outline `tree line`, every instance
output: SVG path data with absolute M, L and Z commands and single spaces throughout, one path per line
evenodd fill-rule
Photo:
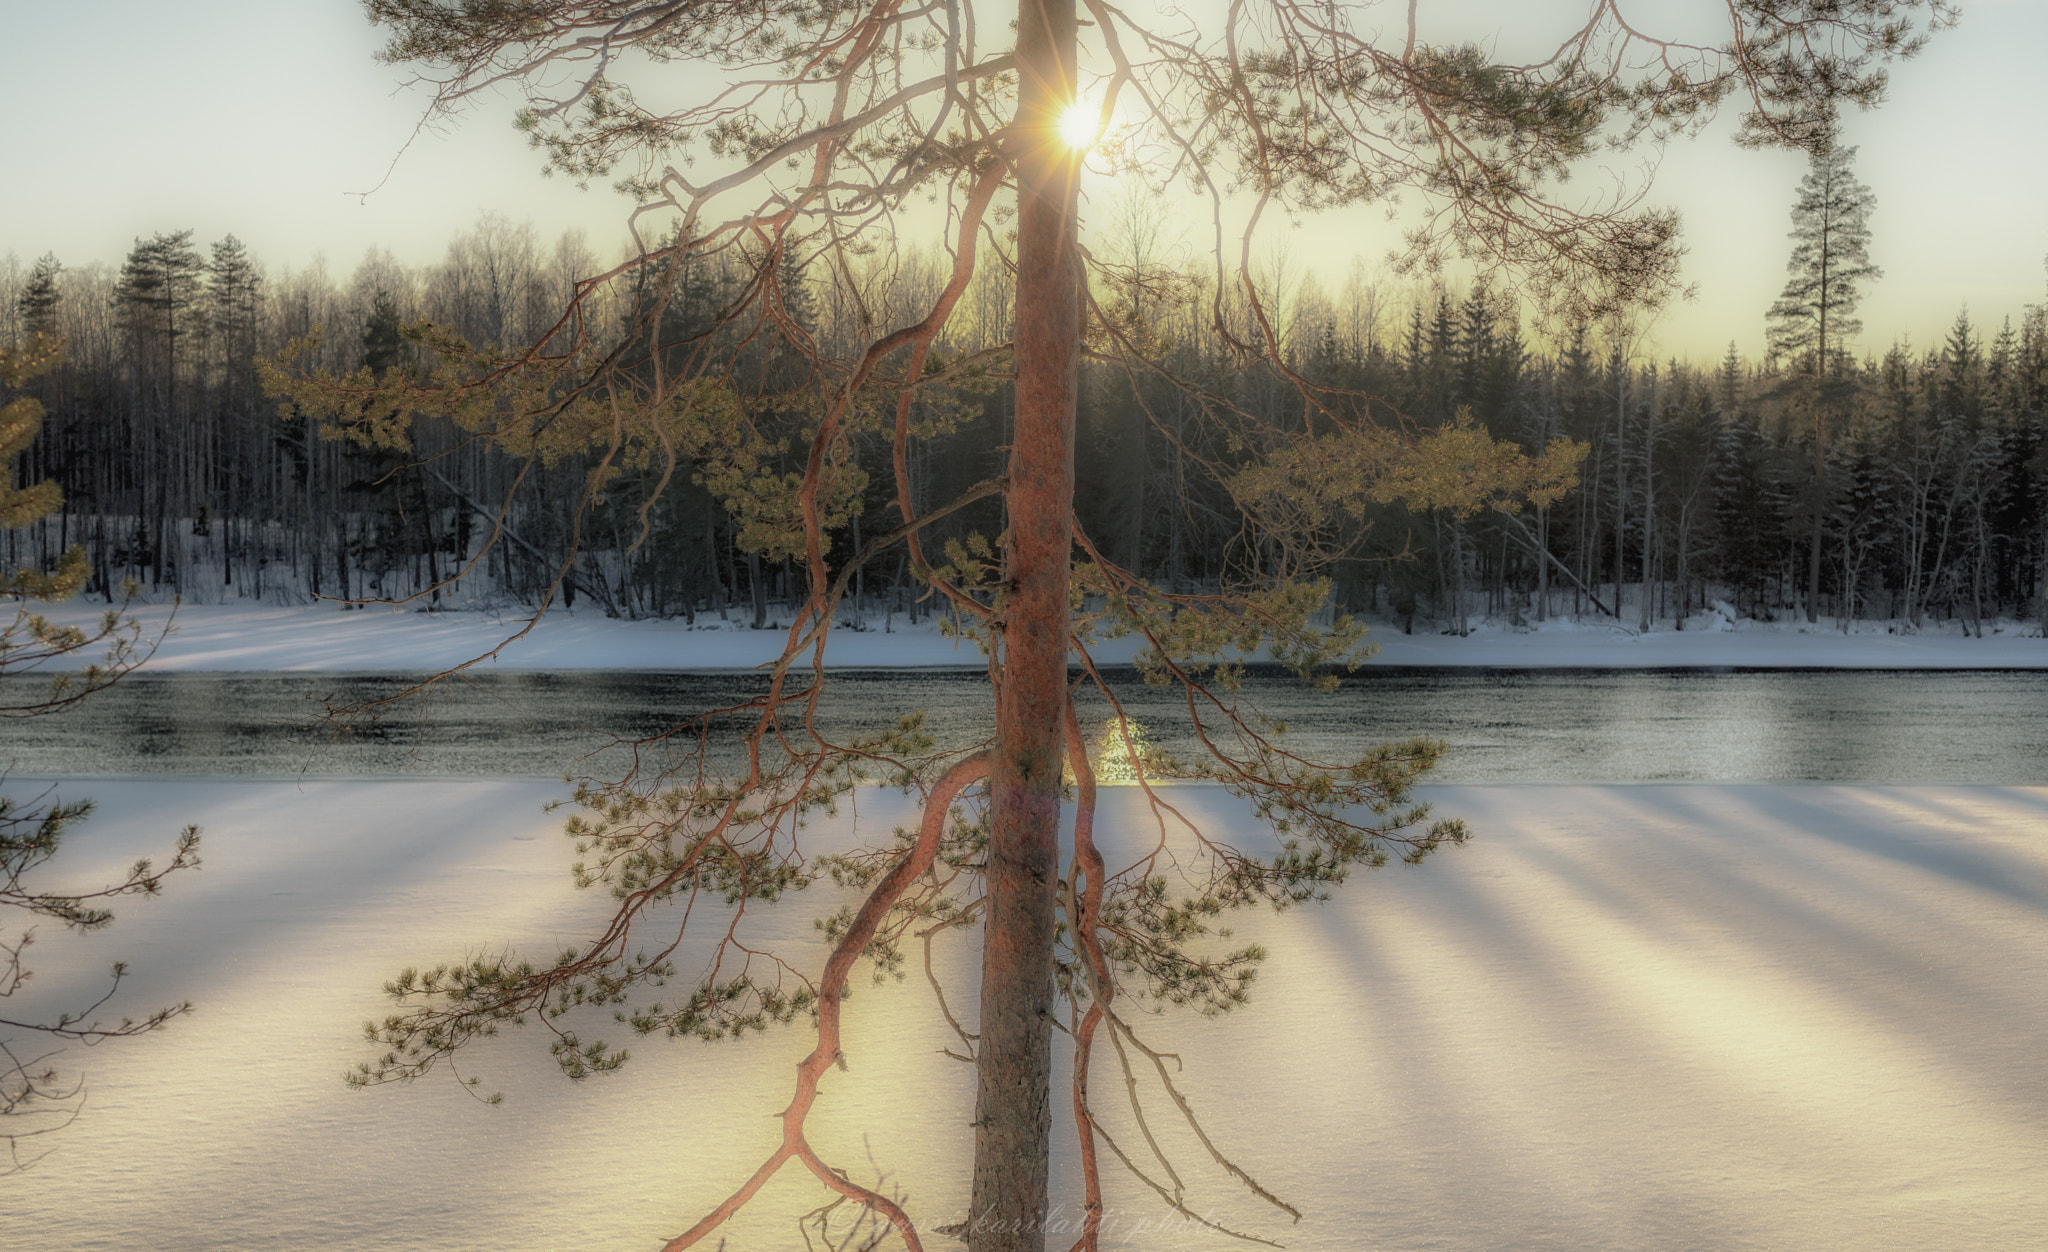
M 1905 629 L 2048 614 L 2042 579 L 2048 554 L 2048 321 L 2039 305 L 1986 331 L 1961 312 L 1942 343 L 1853 357 L 1843 343 L 1846 312 L 1810 335 L 1774 307 L 1773 360 L 1651 360 L 1627 320 L 1563 326 L 1539 342 L 1512 299 L 1485 287 L 1398 290 L 1361 268 L 1327 286 L 1278 257 L 1262 273 L 1261 311 L 1281 319 L 1282 359 L 1245 366 L 1228 339 L 1252 333 L 1250 303 L 1178 270 L 1141 205 L 1113 205 L 1096 248 L 1119 258 L 1121 281 L 1096 294 L 1097 317 L 1149 339 L 1166 369 L 1141 376 L 1105 353 L 1082 364 L 1077 521 L 1106 558 L 1171 590 L 1210 587 L 1275 554 L 1253 550 L 1245 497 L 1204 469 L 1244 457 L 1201 394 L 1280 430 L 1305 431 L 1343 407 L 1429 430 L 1468 422 L 1535 455 L 1559 437 L 1585 445 L 1577 489 L 1549 508 L 1455 511 L 1389 503 L 1323 522 L 1336 551 L 1334 608 L 1392 618 L 1405 629 L 1466 631 L 1481 616 L 1528 624 L 1561 613 L 1682 626 L 1717 606 L 1749 616 L 1883 620 Z M 320 266 L 271 274 L 231 235 L 202 249 L 187 231 L 140 238 L 122 265 L 66 267 L 53 257 L 0 266 L 0 342 L 61 341 L 65 359 L 25 386 L 47 410 L 43 434 L 16 461 L 17 480 L 61 484 L 64 506 L 5 537 L 11 564 L 51 566 L 74 543 L 91 555 L 89 593 L 112 598 L 125 580 L 190 601 L 421 598 L 425 606 L 533 604 L 561 573 L 560 594 L 623 616 L 717 616 L 765 627 L 798 592 L 788 565 L 707 467 L 647 460 L 617 469 L 578 526 L 595 452 L 584 446 L 528 468 L 447 423 L 423 423 L 407 453 L 324 437 L 263 393 L 257 365 L 318 331 L 303 363 L 342 372 L 415 364 L 433 352 L 401 331 L 422 320 L 476 347 L 539 342 L 596 256 L 577 233 L 546 247 L 530 228 L 487 214 L 435 264 L 411 269 L 375 249 L 340 283 Z M 1000 474 L 1014 397 L 1005 366 L 1014 276 L 992 266 L 980 273 L 925 369 L 960 368 L 965 385 L 919 399 L 911 478 L 920 510 Z M 911 318 L 944 284 L 943 258 L 907 254 L 885 266 L 783 277 L 795 329 L 824 345 Z M 678 344 L 710 331 L 759 274 L 738 252 L 698 259 L 660 312 Z M 907 559 L 860 572 L 852 600 L 856 622 L 927 612 Z M 1001 504 L 985 499 L 931 526 L 939 546 L 1001 529 Z M 771 343 L 737 386 L 760 396 L 803 384 Z M 867 491 L 846 510 L 845 541 L 887 530 L 893 502 Z M 593 339 L 617 334 L 651 297 L 624 294 L 595 305 Z M 860 481 L 886 481 L 887 438 L 860 441 Z M 750 474 L 793 469 L 771 431 L 750 454 Z M 987 409 L 1003 437 L 962 419 Z

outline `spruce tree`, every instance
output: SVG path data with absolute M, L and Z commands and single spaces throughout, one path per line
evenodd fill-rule
M 371 308 L 360 337 L 362 366 L 377 376 L 404 362 L 409 356 L 408 344 L 401 333 L 401 320 L 395 300 L 388 292 L 380 291 L 373 296 Z
M 1959 312 L 1941 349 L 1938 387 L 1939 409 L 1943 415 L 1962 420 L 1973 428 L 1983 419 L 1987 394 L 1986 364 L 1981 337 L 1977 333 L 1966 309 Z
M 63 268 L 53 253 L 45 253 L 37 261 L 17 297 L 17 308 L 24 336 L 31 340 L 39 336 L 54 339 L 59 335 L 61 294 L 59 278 Z
M 228 382 L 230 404 L 241 394 L 243 382 L 252 368 L 261 316 L 262 274 L 245 247 L 232 233 L 213 244 L 204 269 L 204 303 L 207 324 Z
M 1731 340 L 1716 375 L 1716 401 L 1723 414 L 1733 416 L 1742 399 L 1743 374 L 1740 359 L 1735 342 Z
M 161 585 L 170 548 L 171 502 L 174 493 L 190 486 L 171 480 L 168 450 L 184 431 L 180 372 L 191 372 L 192 360 L 185 343 L 204 325 L 195 312 L 203 293 L 204 262 L 191 243 L 191 230 L 157 234 L 147 241 L 137 239 L 122 269 L 115 289 L 119 318 L 128 343 L 134 387 L 140 401 L 138 450 L 143 501 L 135 525 L 131 563 L 138 568 L 147 564 L 152 585 Z

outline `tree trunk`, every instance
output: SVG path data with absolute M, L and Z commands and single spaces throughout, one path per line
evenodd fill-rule
M 767 619 L 766 594 L 763 571 L 759 554 L 750 552 L 746 557 L 752 602 L 752 630 L 766 629 Z
M 311 562 L 311 596 L 316 599 L 322 594 L 320 570 L 320 516 L 317 495 L 317 450 L 315 424 L 309 416 L 304 421 L 304 439 L 306 458 L 305 504 L 306 514 L 305 539 Z
M 1614 508 L 1613 560 L 1615 615 L 1618 622 L 1624 599 L 1626 519 L 1629 488 L 1626 463 L 1626 412 L 1628 391 L 1627 360 L 1623 356 L 1616 365 L 1617 419 L 1614 458 L 1615 491 Z
M 1001 619 L 1002 683 L 997 696 L 997 749 L 989 780 L 992 804 L 982 980 L 973 1199 L 967 1239 L 972 1252 L 1040 1252 L 1048 1203 L 1053 962 L 1074 470 L 1073 450 L 1080 316 L 1075 214 L 1078 161 L 1059 141 L 1057 119 L 1074 94 L 1076 20 L 1073 0 L 1020 0 L 1016 63 L 1020 80 L 1019 143 L 1013 163 L 1018 183 L 1018 278 L 1015 339 L 1016 413 L 1007 487 L 1009 600 Z
M 1806 613 L 1808 623 L 1816 623 L 1825 497 L 1825 412 L 1828 353 L 1827 317 L 1830 304 L 1831 259 L 1828 236 L 1824 233 L 1821 242 L 1820 297 L 1818 310 L 1817 359 L 1815 378 L 1814 518 L 1810 544 Z
M 1825 456 L 1825 419 L 1824 394 L 1816 396 L 1814 472 L 1814 515 L 1810 541 L 1807 588 L 1806 621 L 1816 623 L 1820 580 L 1824 514 L 1826 505 Z M 1824 376 L 1818 385 L 1825 388 Z
M 2048 515 L 2043 515 L 2040 557 L 2035 576 L 2035 588 L 2037 615 L 2040 621 L 2042 637 L 2048 638 Z
M 1656 509 L 1654 465 L 1654 447 L 1660 398 L 1658 388 L 1659 375 L 1652 374 L 1652 385 L 1645 422 L 1643 454 L 1644 462 L 1642 479 L 1645 497 L 1643 504 L 1643 531 L 1641 561 L 1641 595 L 1638 618 L 1639 631 L 1646 633 L 1652 628 L 1655 615 L 1652 594 L 1655 572 Z

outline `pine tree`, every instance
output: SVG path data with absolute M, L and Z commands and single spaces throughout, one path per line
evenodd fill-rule
M 0 406 L 0 528 L 20 529 L 61 507 L 63 496 L 58 484 L 48 480 L 17 487 L 16 463 L 40 433 L 44 415 L 43 405 L 32 397 L 20 396 Z M 24 351 L 0 347 L 0 387 L 13 388 L 54 367 L 62 358 L 61 341 L 38 333 Z M 36 588 L 46 598 L 71 594 L 79 584 L 72 582 Z M 18 594 L 24 589 L 17 574 L 13 590 Z
M 188 315 L 200 298 L 205 264 L 191 244 L 191 230 L 166 234 L 160 232 L 146 242 L 138 238 L 123 266 L 116 288 L 123 324 L 137 357 L 155 367 L 166 390 L 165 409 L 174 408 L 179 344 L 196 329 Z
M 1832 146 L 1812 157 L 1808 173 L 1802 178 L 1792 211 L 1794 247 L 1788 261 L 1789 280 L 1767 315 L 1767 340 L 1774 355 L 1791 357 L 1811 376 L 1819 378 L 1835 370 L 1843 341 L 1861 332 L 1861 322 L 1853 316 L 1866 284 L 1883 274 L 1869 259 L 1870 217 L 1876 204 L 1873 191 L 1853 176 L 1854 147 Z
M 132 566 L 148 566 L 151 585 L 161 585 L 171 551 L 171 503 L 175 494 L 191 485 L 175 480 L 170 452 L 185 432 L 180 385 L 181 369 L 189 371 L 192 362 L 183 345 L 204 323 L 192 313 L 202 297 L 203 261 L 191 244 L 191 230 L 138 239 L 123 267 L 115 291 L 142 409 L 137 454 L 143 501 L 133 534 Z
M 1860 321 L 1853 316 L 1865 284 L 1883 275 L 1869 260 L 1870 215 L 1875 205 L 1874 193 L 1855 178 L 1851 167 L 1857 148 L 1832 145 L 1815 152 L 1792 209 L 1794 247 L 1787 265 L 1791 277 L 1767 315 L 1767 340 L 1773 355 L 1788 355 L 1805 366 L 1813 425 L 1812 512 L 1805 614 L 1809 623 L 1817 620 L 1823 529 L 1828 509 L 1826 496 L 1827 414 L 1838 402 L 1840 388 L 1828 386 L 1841 372 L 1842 341 L 1862 331 Z
M 54 570 L 24 569 L 12 573 L 0 591 L 18 603 L 12 618 L 0 631 L 0 676 L 46 668 L 99 645 L 106 649 L 103 661 L 54 679 L 44 692 L 0 709 L 0 717 L 26 717 L 57 711 L 111 684 L 139 663 L 135 622 L 109 610 L 94 631 L 56 624 L 24 604 L 68 598 L 84 583 L 90 568 L 83 547 L 67 549 Z M 0 905 L 83 932 L 104 928 L 114 917 L 99 901 L 119 896 L 157 893 L 166 874 L 198 865 L 199 832 L 189 826 L 179 838 L 172 861 L 160 871 L 142 860 L 121 881 L 88 893 L 53 893 L 34 890 L 23 880 L 57 854 L 67 829 L 90 813 L 90 801 L 39 801 L 24 805 L 0 794 Z M 19 1038 L 0 1036 L 0 1141 L 7 1153 L 0 1175 L 26 1167 L 38 1158 L 23 1151 L 32 1140 L 62 1128 L 76 1116 L 83 1096 L 76 1082 L 64 1080 L 39 1049 L 17 1049 Z M 33 398 L 19 397 L 0 406 L 0 527 L 23 527 L 62 505 L 62 494 L 52 481 L 14 487 L 14 464 L 39 431 L 43 410 Z M 25 1032 L 42 1039 L 91 1044 L 154 1031 L 191 1007 L 182 1003 L 110 1026 L 89 1016 L 118 988 L 126 967 L 116 963 L 108 991 L 90 999 L 84 1010 L 44 1021 L 0 1017 L 0 1030 Z M 25 351 L 0 346 L 0 388 L 12 389 L 58 362 L 60 342 L 40 334 Z M 33 930 L 12 939 L 0 935 L 0 1002 L 23 987 L 31 976 L 22 959 Z
M 847 353 L 816 345 L 814 386 L 761 405 L 737 389 L 728 351 L 642 386 L 612 344 L 498 355 L 435 335 L 436 377 L 393 389 L 409 416 L 424 411 L 535 460 L 603 447 L 585 492 L 598 495 L 619 462 L 701 436 L 691 453 L 748 518 L 742 546 L 795 567 L 806 586 L 770 691 L 746 710 L 759 753 L 743 779 L 618 780 L 584 789 L 578 826 L 621 904 L 605 935 L 546 969 L 480 961 L 394 986 L 408 1009 L 376 1029 L 389 1052 L 362 1080 L 410 1078 L 505 1022 L 591 1000 L 618 1004 L 667 973 L 626 938 L 655 902 L 712 889 L 758 907 L 828 871 L 869 894 L 827 929 L 835 950 L 800 998 L 751 976 L 674 995 L 627 1018 L 645 1032 L 726 1035 L 813 1013 L 817 1029 L 775 1147 L 747 1185 L 670 1245 L 704 1242 L 771 1176 L 793 1162 L 923 1246 L 903 1207 L 826 1163 L 802 1132 L 820 1080 L 839 1057 L 840 1001 L 858 959 L 891 956 L 912 925 L 971 922 L 982 929 L 974 1187 L 967 1238 L 973 1252 L 1039 1249 L 1047 1234 L 1053 1028 L 1072 1037 L 1085 1224 L 1079 1246 L 1096 1246 L 1103 1203 L 1087 1077 L 1097 1035 L 1137 1040 L 1120 1005 L 1157 999 L 1223 1009 L 1243 1000 L 1254 952 L 1196 959 L 1189 946 L 1225 908 L 1306 901 L 1347 873 L 1463 837 L 1454 825 L 1412 830 L 1407 786 L 1436 759 L 1432 744 L 1391 745 L 1350 764 L 1305 765 L 1236 712 L 1207 769 L 1286 832 L 1279 860 L 1233 854 L 1167 882 L 1108 871 L 1087 829 L 1095 809 L 1074 702 L 1114 696 L 1067 676 L 1098 630 L 1146 636 L 1149 675 L 1182 686 L 1205 717 L 1213 667 L 1234 647 L 1269 646 L 1309 682 L 1359 643 L 1357 624 L 1314 625 L 1335 535 L 1394 484 L 1456 483 L 1450 515 L 1480 489 L 1440 460 L 1491 440 L 1463 423 L 1421 436 L 1359 420 L 1313 436 L 1293 416 L 1312 406 L 1334 427 L 1343 407 L 1294 372 L 1243 246 L 1207 310 L 1231 387 L 1285 380 L 1291 412 L 1183 377 L 1178 388 L 1206 426 L 1196 450 L 1244 522 L 1212 593 L 1169 597 L 1108 559 L 1074 523 L 1075 425 L 1082 342 L 1137 372 L 1169 367 L 1123 328 L 1093 315 L 1078 229 L 1082 150 L 1142 160 L 1209 195 L 1246 187 L 1290 210 L 1426 199 L 1402 258 L 1412 273 L 1432 274 L 1453 253 L 1506 265 L 1546 308 L 1590 319 L 1664 298 L 1675 285 L 1677 216 L 1620 201 L 1585 210 L 1556 190 L 1567 170 L 1606 141 L 1654 139 L 1701 120 L 1724 96 L 1750 101 L 1745 141 L 1819 149 L 1841 101 L 1873 98 L 1886 60 L 1913 47 L 1911 4 L 1794 0 L 1741 8 L 1727 49 L 1650 48 L 1603 9 L 1542 66 L 1496 65 L 1482 47 L 1402 44 L 1280 4 L 1237 6 L 1170 54 L 1117 70 L 1118 49 L 1159 47 L 1160 33 L 1112 6 L 1091 5 L 1085 56 L 1076 0 L 874 8 L 835 4 L 630 6 L 570 0 L 370 0 L 370 16 L 393 29 L 387 60 L 415 63 L 445 109 L 495 85 L 527 92 L 519 122 L 559 173 L 611 177 L 682 224 L 676 244 L 629 262 L 631 273 L 693 254 L 831 255 L 895 247 L 894 207 L 913 194 L 944 200 L 950 274 L 914 309 L 864 328 Z M 785 733 L 831 682 L 822 653 L 856 565 L 898 545 L 912 572 L 989 650 L 995 733 L 985 751 L 935 755 L 914 717 L 875 742 L 840 747 Z M 920 403 L 960 395 L 971 365 L 926 371 L 981 263 L 1014 266 L 1014 328 L 1001 364 L 1013 403 L 979 441 L 1006 449 L 1006 472 L 924 512 L 911 471 Z M 793 829 L 875 767 L 921 790 L 925 814 L 906 841 L 827 864 L 788 856 Z M 680 60 L 769 69 L 747 111 L 714 94 L 630 91 L 603 66 L 634 64 L 656 77 Z M 862 500 L 857 442 L 890 442 L 898 527 L 856 555 L 835 541 Z M 926 525 L 1000 493 L 1005 527 L 995 536 L 927 546 Z M 359 406 L 362 391 L 317 375 L 277 383 L 312 412 Z M 767 284 L 753 282 L 720 317 L 735 336 L 775 320 Z M 1112 113 L 1081 90 L 1143 81 L 1121 95 L 1136 137 L 1083 135 Z M 624 1060 L 615 1048 L 566 1035 L 556 1055 L 577 1077 Z M 1079 813 L 1071 858 L 1061 856 L 1061 759 L 1074 763 Z M 1301 99 L 1314 142 L 1281 137 L 1273 101 Z M 409 428 L 397 422 L 349 433 L 408 447 Z M 1442 307 L 1428 353 L 1447 364 L 1453 332 Z M 1007 221 L 1015 235 L 981 252 L 984 232 Z M 1818 20 L 1829 24 L 1824 55 L 1803 41 Z

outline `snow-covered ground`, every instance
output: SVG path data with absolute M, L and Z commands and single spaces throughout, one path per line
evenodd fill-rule
M 1706 612 L 1689 619 L 1687 630 L 1636 631 L 1594 621 L 1554 620 L 1531 630 L 1483 626 L 1468 636 L 1402 633 L 1393 625 L 1377 624 L 1368 637 L 1382 649 L 1372 663 L 1380 665 L 1554 667 L 2048 668 L 2048 646 L 2037 623 L 1997 622 L 1980 638 L 1965 635 L 1958 626 L 1903 635 L 1863 622 L 1850 634 L 1826 625 L 1763 623 Z M 471 612 L 426 613 L 378 608 L 344 611 L 328 605 L 285 607 L 246 605 L 191 605 L 177 611 L 174 630 L 148 666 L 152 671 L 432 671 L 462 663 L 496 646 L 524 624 L 519 618 Z M 628 621 L 557 609 L 490 665 L 518 670 L 750 668 L 780 653 L 786 631 L 754 631 L 704 615 L 695 629 L 680 621 Z M 913 629 L 897 618 L 893 630 L 836 630 L 827 651 L 828 665 L 855 667 L 980 665 L 974 645 L 943 637 L 929 619 Z M 1105 663 L 1127 662 L 1137 646 L 1127 639 L 1104 642 L 1095 653 Z M 151 635 L 159 633 L 171 610 L 156 604 L 134 610 Z M 83 624 L 97 618 L 94 606 L 64 605 L 50 616 Z
M 1273 951 L 1250 1010 L 1216 1022 L 1172 1013 L 1144 1027 L 1188 1065 L 1183 1083 L 1221 1147 L 1306 1214 L 1299 1227 L 1251 1201 L 1184 1135 L 1167 1137 L 1197 1210 L 1297 1249 L 2032 1249 L 2048 1224 L 2048 897 L 2048 788 L 1714 785 L 1438 787 L 1431 797 L 1479 836 L 1423 866 L 1362 876 L 1322 911 L 1236 918 L 1237 934 Z M 0 1246 L 59 1252 L 143 1243 L 171 1252 L 376 1248 L 381 1252 L 591 1252 L 656 1246 L 733 1187 L 770 1147 L 804 1032 L 711 1047 L 645 1039 L 624 1072 L 576 1087 L 557 1075 L 533 1026 L 464 1062 L 508 1102 L 487 1107 L 450 1082 L 351 1093 L 339 1075 L 371 1054 L 359 1024 L 387 1010 L 377 987 L 401 968 L 512 946 L 543 959 L 581 936 L 605 902 L 570 888 L 553 784 L 524 781 L 263 782 L 170 777 L 66 782 L 100 804 L 39 885 L 91 885 L 167 847 L 186 821 L 206 827 L 205 865 L 85 938 L 46 926 L 31 954 L 41 992 L 91 986 L 115 958 L 134 968 L 116 1013 L 190 997 L 198 1010 L 159 1035 L 61 1057 L 88 1078 L 90 1103 L 32 1172 L 0 1180 Z M 938 1053 L 952 1039 L 916 977 L 902 986 L 860 990 L 849 1011 L 847 1072 L 829 1074 L 811 1137 L 829 1159 L 866 1179 L 883 1169 L 928 1224 L 957 1219 L 966 1198 L 972 1073 Z M 1374 629 L 1388 665 L 2048 668 L 2037 626 L 2010 623 L 1986 637 L 1807 630 L 1711 617 L 1645 635 L 1581 622 L 1453 636 Z M 418 671 L 467 661 L 519 627 L 516 618 L 309 607 L 188 606 L 150 667 L 159 671 Z M 494 664 L 512 670 L 750 668 L 779 650 L 782 634 L 556 612 Z M 827 661 L 858 667 L 977 665 L 974 649 L 897 621 L 895 631 L 837 632 Z M 1110 1167 L 1110 1246 L 1165 1251 L 1238 1245 L 1172 1227 L 1154 1196 Z M 732 1249 L 801 1246 L 788 1221 L 820 1197 L 792 1170 L 732 1234 Z M 838 903 L 813 891 L 776 918 L 777 949 L 809 969 L 823 960 L 810 920 Z M 1176 787 L 1179 807 L 1247 840 L 1247 819 L 1220 790 Z M 871 837 L 903 819 L 901 798 L 867 791 L 858 812 Z M 1107 796 L 1103 829 L 1137 830 L 1136 794 Z M 974 951 L 964 936 L 940 964 L 955 986 L 971 985 Z M 1073 1148 L 1064 1118 L 1055 1175 L 1071 1181 Z M 1107 1056 L 1094 1084 L 1106 1100 L 1122 1087 Z M 1162 1129 L 1171 1111 L 1155 1091 L 1146 1105 Z
M 1216 1021 L 1173 1013 L 1140 1026 L 1186 1062 L 1183 1084 L 1220 1145 L 1305 1214 L 1299 1226 L 1250 1202 L 1182 1136 L 1170 1137 L 1196 1209 L 1297 1249 L 2033 1249 L 2048 1225 L 2048 899 L 2048 788 L 1663 785 L 1433 788 L 1439 812 L 1468 818 L 1478 838 L 1421 866 L 1362 875 L 1322 910 L 1238 918 L 1238 936 L 1273 950 L 1250 1009 Z M 772 1143 L 803 1031 L 714 1046 L 644 1039 L 624 1072 L 575 1086 L 555 1074 L 536 1027 L 512 1032 L 466 1063 L 506 1104 L 488 1108 L 448 1082 L 353 1093 L 339 1075 L 371 1053 L 358 1024 L 386 1009 L 377 987 L 402 967 L 512 945 L 545 959 L 606 904 L 570 887 L 551 785 L 522 782 L 258 783 L 168 779 L 71 784 L 101 805 L 52 869 L 80 885 L 166 847 L 180 823 L 206 826 L 205 865 L 90 938 L 47 929 L 32 952 L 45 989 L 85 982 L 119 956 L 135 969 L 119 1009 L 190 997 L 197 1011 L 158 1036 L 63 1056 L 91 1085 L 86 1112 L 32 1171 L 0 1182 L 0 1244 L 40 1252 L 81 1249 L 585 1252 L 654 1247 L 740 1180 Z M 859 989 L 849 1008 L 848 1070 L 827 1075 L 812 1139 L 831 1161 L 870 1179 L 869 1151 L 925 1222 L 957 1218 L 965 1197 L 971 1076 L 936 1051 L 950 1039 L 916 975 L 904 985 Z M 1155 1199 L 1110 1167 L 1111 1248 L 1178 1250 L 1240 1245 L 1184 1232 L 1133 1233 L 1163 1217 Z M 821 1195 L 790 1170 L 731 1248 L 800 1247 L 788 1220 Z M 808 921 L 837 900 L 798 897 L 779 920 L 784 953 L 814 967 L 820 948 Z M 1177 788 L 1174 800 L 1196 818 L 1231 826 L 1244 820 L 1217 789 Z M 902 802 L 879 791 L 861 797 L 861 822 L 886 832 Z M 1136 828 L 1134 791 L 1109 792 L 1104 830 Z M 1108 1056 L 1094 1086 L 1107 1104 L 1122 1087 Z M 964 938 L 941 968 L 964 977 L 972 958 Z M 1162 1129 L 1172 1114 L 1154 1093 L 1148 1106 Z

